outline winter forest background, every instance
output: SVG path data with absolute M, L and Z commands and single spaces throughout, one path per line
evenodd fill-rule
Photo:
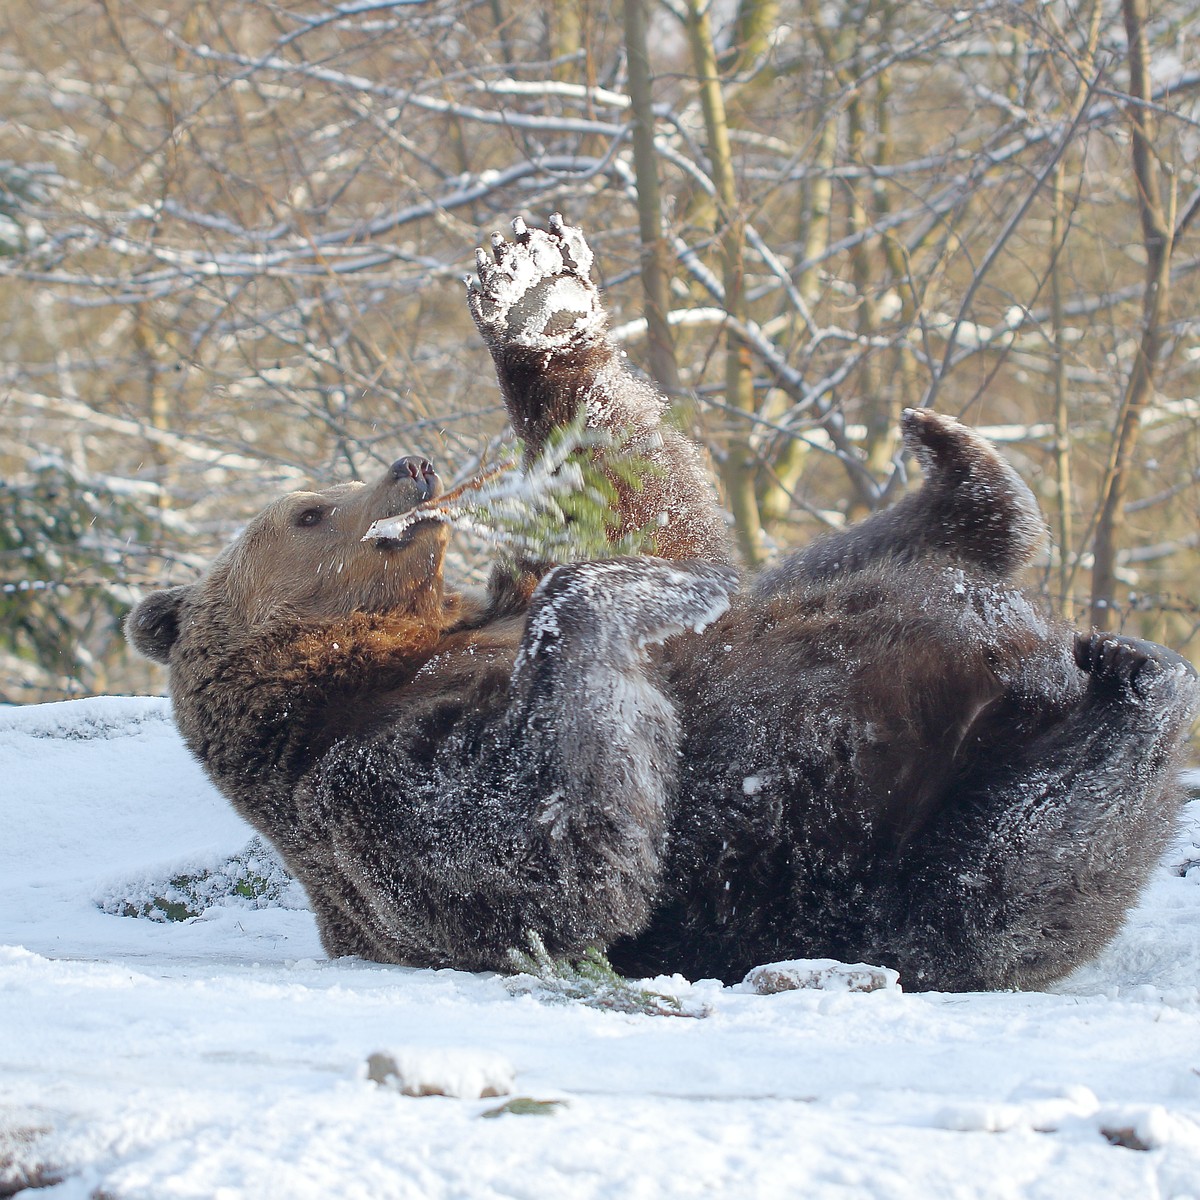
M 1041 498 L 1053 540 L 1029 581 L 1056 611 L 1200 653 L 1200 53 L 1200 16 L 1192 0 L 894 2 L 890 0 L 531 0 L 157 0 L 5 0 L 0 26 L 0 703 L 161 688 L 163 677 L 124 650 L 118 621 L 141 589 L 185 581 L 272 495 L 310 480 L 364 477 L 404 453 L 424 453 L 456 480 L 495 456 L 505 421 L 489 360 L 468 318 L 461 280 L 490 231 L 558 210 L 590 235 L 619 341 L 676 401 L 677 419 L 704 440 L 751 562 L 891 501 L 907 483 L 894 436 L 901 407 L 929 403 L 995 436 Z

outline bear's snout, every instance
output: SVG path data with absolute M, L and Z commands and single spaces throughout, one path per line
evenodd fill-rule
M 428 500 L 440 492 L 441 484 L 434 465 L 429 461 L 419 456 L 403 456 L 391 465 L 390 472 L 394 479 L 401 482 L 410 479 L 417 483 L 422 492 L 420 500 Z

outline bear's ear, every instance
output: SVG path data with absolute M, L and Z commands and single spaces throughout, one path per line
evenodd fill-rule
M 179 636 L 179 613 L 183 603 L 192 589 L 192 585 L 184 585 L 150 594 L 135 606 L 125 620 L 125 634 L 128 641 L 138 653 L 156 662 L 167 664 L 171 648 Z

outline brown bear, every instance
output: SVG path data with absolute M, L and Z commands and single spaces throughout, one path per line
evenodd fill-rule
M 481 263 L 470 304 L 492 351 L 511 413 L 533 447 L 581 402 L 597 423 L 630 428 L 677 473 L 631 520 L 666 511 L 658 557 L 528 567 L 526 583 L 471 604 L 443 588 L 444 527 L 423 519 L 395 540 L 361 540 L 370 524 L 435 496 L 440 484 L 428 462 L 402 458 L 377 482 L 289 496 L 270 505 L 197 583 L 148 596 L 130 614 L 128 636 L 139 651 L 169 665 L 175 715 L 186 741 L 221 790 L 276 846 L 309 892 L 327 951 L 417 966 L 505 970 L 534 933 L 557 955 L 602 946 L 620 971 L 737 978 L 759 962 L 798 957 L 864 959 L 896 967 L 911 988 L 966 989 L 1039 986 L 1095 954 L 1116 930 L 1168 834 L 1177 805 L 1176 759 L 1198 697 L 1195 672 L 1170 650 L 1109 634 L 1078 635 L 1042 616 L 1005 578 L 1037 547 L 1041 528 L 1030 493 L 987 443 L 948 418 L 910 412 L 903 433 L 927 470 L 925 485 L 899 506 L 796 556 L 744 591 L 723 559 L 729 554 L 714 500 L 692 451 L 658 425 L 658 401 L 627 372 L 607 337 L 581 234 L 553 221 L 548 233 L 520 226 Z

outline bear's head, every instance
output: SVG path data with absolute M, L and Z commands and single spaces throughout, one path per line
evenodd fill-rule
M 435 520 L 416 522 L 397 539 L 364 538 L 374 521 L 401 515 L 444 490 L 432 464 L 413 456 L 395 462 L 375 484 L 344 483 L 319 491 L 292 492 L 278 499 L 253 518 L 196 583 L 153 593 L 137 604 L 126 620 L 126 636 L 137 652 L 159 663 L 169 664 L 173 649 L 193 627 L 218 625 L 229 640 L 239 641 L 282 624 L 307 625 L 349 617 L 353 613 L 398 613 L 435 620 L 442 603 L 442 567 L 449 529 Z

